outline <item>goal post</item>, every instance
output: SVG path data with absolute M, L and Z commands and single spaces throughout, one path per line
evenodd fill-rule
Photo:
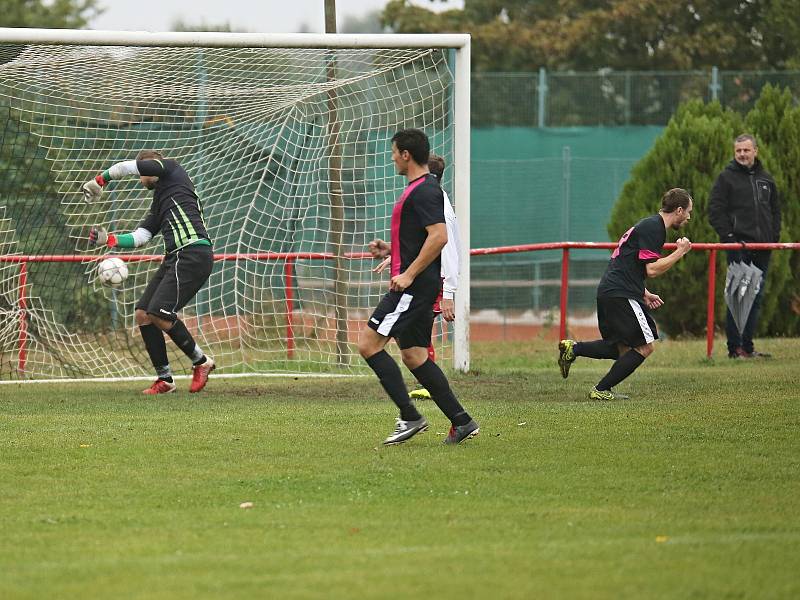
M 161 239 L 133 251 L 113 252 L 129 262 L 130 277 L 120 289 L 101 287 L 94 278 L 97 261 L 111 253 L 87 247 L 86 235 L 93 224 L 117 231 L 132 231 L 148 210 L 151 196 L 134 178 L 112 182 L 99 202 L 85 204 L 79 185 L 113 163 L 133 158 L 141 148 L 156 148 L 185 166 L 197 188 L 218 261 L 207 285 L 183 311 L 184 320 L 225 373 L 357 373 L 365 370 L 354 346 L 358 330 L 387 287 L 389 275 L 372 273 L 374 262 L 364 250 L 372 237 L 387 237 L 391 209 L 406 183 L 393 169 L 389 140 L 396 130 L 414 126 L 425 131 L 448 165 L 443 183 L 454 204 L 460 227 L 461 268 L 454 325 L 437 325 L 436 351 L 445 346 L 456 370 L 469 370 L 470 37 L 462 34 L 326 34 L 154 33 L 0 28 L 0 379 L 144 376 L 152 371 L 133 319 L 133 306 L 158 266 Z M 171 363 L 180 371 L 189 369 L 188 361 L 169 343 Z

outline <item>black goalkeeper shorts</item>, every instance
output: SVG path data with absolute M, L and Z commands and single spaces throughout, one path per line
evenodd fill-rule
M 636 300 L 627 298 L 605 297 L 598 297 L 597 302 L 598 323 L 601 335 L 605 341 L 617 344 L 621 343 L 633 348 L 648 344 L 659 338 L 656 325 L 645 306 Z
M 141 298 L 135 305 L 135 309 L 144 311 L 165 320 L 174 322 L 178 318 L 177 313 L 191 300 L 207 281 L 213 269 L 213 249 L 210 245 L 194 244 L 166 255 L 155 274 L 148 284 Z

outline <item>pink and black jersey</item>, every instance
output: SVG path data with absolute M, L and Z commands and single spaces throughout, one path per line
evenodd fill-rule
M 394 206 L 391 222 L 391 275 L 394 276 L 404 272 L 417 257 L 427 238 L 426 227 L 438 223 L 445 223 L 443 193 L 436 177 L 429 173 L 410 182 Z M 441 257 L 437 257 L 415 279 L 413 287 L 430 286 L 438 291 L 441 286 Z
M 641 301 L 644 295 L 646 274 L 646 264 L 659 259 L 666 237 L 666 228 L 662 217 L 657 214 L 641 220 L 621 237 L 598 287 L 597 298 L 608 297 L 628 298 Z

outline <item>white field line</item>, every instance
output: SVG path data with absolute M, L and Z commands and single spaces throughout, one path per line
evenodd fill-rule
M 27 380 L 8 380 L 0 381 L 0 385 L 9 384 L 49 384 L 76 383 L 105 383 L 135 381 L 152 381 L 155 376 L 132 376 L 128 377 L 102 378 L 43 379 Z M 344 374 L 288 373 L 235 373 L 231 374 L 214 374 L 212 379 L 229 378 L 261 377 L 264 378 L 358 378 L 365 377 L 368 375 Z M 184 380 L 191 379 L 191 375 L 173 375 L 173 379 Z

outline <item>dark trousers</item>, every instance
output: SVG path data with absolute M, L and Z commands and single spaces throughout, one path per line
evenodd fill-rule
M 753 337 L 758 325 L 758 321 L 762 297 L 766 286 L 766 277 L 770 259 L 771 251 L 732 250 L 727 252 L 727 263 L 742 262 L 750 263 L 762 270 L 763 274 L 760 290 L 756 296 L 743 332 L 740 334 L 729 308 L 726 312 L 726 324 L 727 346 L 729 353 L 734 353 L 737 348 L 741 347 L 745 352 L 750 353 L 754 351 Z

